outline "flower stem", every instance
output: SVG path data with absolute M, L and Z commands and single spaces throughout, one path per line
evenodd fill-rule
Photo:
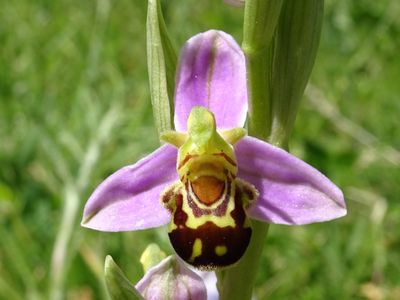
M 235 300 L 242 300 L 251 299 L 253 288 L 257 273 L 256 271 L 259 265 L 260 260 L 266 236 L 269 228 L 269 224 L 257 221 L 252 221 L 252 228 L 253 232 L 250 244 L 245 254 L 237 264 L 233 267 L 224 271 L 220 271 L 217 273 L 218 281 L 218 285 L 220 300 L 228 299 Z
M 246 57 L 249 103 L 249 134 L 264 140 L 279 147 L 287 149 L 290 132 L 293 126 L 299 103 L 310 74 L 315 59 L 321 30 L 323 11 L 323 0 L 290 0 L 284 2 L 271 0 L 246 0 L 244 23 L 244 38 L 242 47 Z M 254 284 L 268 228 L 268 224 L 252 221 L 253 233 L 249 247 L 244 256 L 235 267 L 224 271 L 220 271 L 218 275 L 218 286 L 220 293 L 220 299 L 251 299 Z
M 271 90 L 270 86 L 271 82 L 272 58 L 272 42 L 278 22 L 283 1 L 275 0 L 248 0 L 245 7 L 243 40 L 242 47 L 246 57 L 246 64 L 248 84 L 249 106 L 249 133 L 254 136 L 266 140 L 269 135 L 271 128 Z
M 246 57 L 246 64 L 248 84 L 249 108 L 249 134 L 264 140 L 266 140 L 270 134 L 272 122 L 271 119 L 271 90 L 270 85 L 271 79 L 272 59 L 271 44 L 279 17 L 282 5 L 282 1 L 272 0 L 247 0 L 246 3 L 244 21 L 244 37 L 242 47 Z M 269 226 L 269 224 L 253 220 L 252 223 L 252 237 L 246 253 L 236 265 L 229 269 L 217 272 L 218 282 L 218 287 L 221 300 L 242 300 L 251 299 L 254 285 L 260 260 Z

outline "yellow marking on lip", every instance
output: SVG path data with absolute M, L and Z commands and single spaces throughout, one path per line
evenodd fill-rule
M 228 249 L 227 248 L 225 245 L 219 245 L 215 247 L 215 251 L 216 255 L 221 256 L 225 255 L 226 254 Z
M 192 250 L 192 254 L 189 260 L 191 262 L 193 262 L 194 261 L 196 257 L 200 256 L 202 253 L 202 243 L 201 239 L 197 238 L 196 238 L 193 245 Z
M 189 228 L 196 229 L 202 225 L 209 221 L 213 223 L 217 226 L 222 228 L 229 226 L 234 227 L 236 226 L 235 221 L 230 214 L 234 210 L 235 206 L 234 198 L 235 192 L 235 186 L 236 185 L 232 184 L 231 189 L 231 199 L 229 199 L 227 207 L 225 214 L 221 216 L 207 215 L 203 215 L 199 217 L 195 217 L 192 210 L 189 206 L 188 201 L 183 201 L 182 210 L 187 213 L 188 217 L 187 221 L 185 225 Z M 182 189 L 182 194 L 184 199 L 187 199 L 187 191 L 184 189 Z M 217 202 L 212 205 L 218 204 Z M 212 210 L 213 206 L 210 207 Z

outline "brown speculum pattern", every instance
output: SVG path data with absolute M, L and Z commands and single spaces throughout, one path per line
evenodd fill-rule
M 245 209 L 257 195 L 257 191 L 249 184 L 236 178 L 233 174 L 225 170 L 224 180 L 210 174 L 199 176 L 194 179 L 184 178 L 167 189 L 162 196 L 162 202 L 171 212 L 173 217 L 170 224 L 169 233 L 169 238 L 176 252 L 183 260 L 196 267 L 209 270 L 229 266 L 238 261 L 243 255 L 249 244 L 252 232 L 250 221 L 246 215 Z

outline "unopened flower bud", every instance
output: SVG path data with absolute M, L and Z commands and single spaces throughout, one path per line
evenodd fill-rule
M 152 243 L 148 245 L 144 251 L 141 256 L 140 261 L 143 267 L 143 269 L 145 273 L 151 268 L 161 262 L 166 256 L 166 254 L 161 250 L 157 244 L 153 243 Z
M 189 299 L 196 300 L 207 300 L 207 294 L 206 287 L 200 276 L 191 270 L 181 261 L 175 256 L 169 256 L 157 265 L 149 269 L 143 278 L 136 284 L 136 288 L 146 300 L 185 300 Z

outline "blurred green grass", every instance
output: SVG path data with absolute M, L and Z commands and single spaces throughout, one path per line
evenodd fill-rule
M 107 299 L 102 280 L 102 265 L 106 254 L 111 254 L 134 283 L 143 275 L 137 259 L 148 243 L 156 240 L 165 251 L 171 251 L 164 229 L 135 232 L 107 234 L 84 229 L 79 226 L 80 216 L 84 203 L 94 187 L 113 171 L 140 158 L 157 147 L 158 141 L 152 119 L 147 79 L 145 39 L 146 1 L 111 0 L 83 1 L 51 0 L 20 1 L 1 1 L 0 18 L 0 299 Z M 324 172 L 344 190 L 349 210 L 348 216 L 338 221 L 301 227 L 271 226 L 261 264 L 255 294 L 261 299 L 400 299 L 400 172 L 399 95 L 400 61 L 397 56 L 400 45 L 400 2 L 386 0 L 336 1 L 330 0 L 326 4 L 324 24 L 320 48 L 310 84 L 299 113 L 291 145 L 293 152 Z M 224 30 L 241 40 L 242 9 L 225 6 L 221 1 L 163 1 L 166 22 L 178 50 L 189 36 L 213 27 Z

